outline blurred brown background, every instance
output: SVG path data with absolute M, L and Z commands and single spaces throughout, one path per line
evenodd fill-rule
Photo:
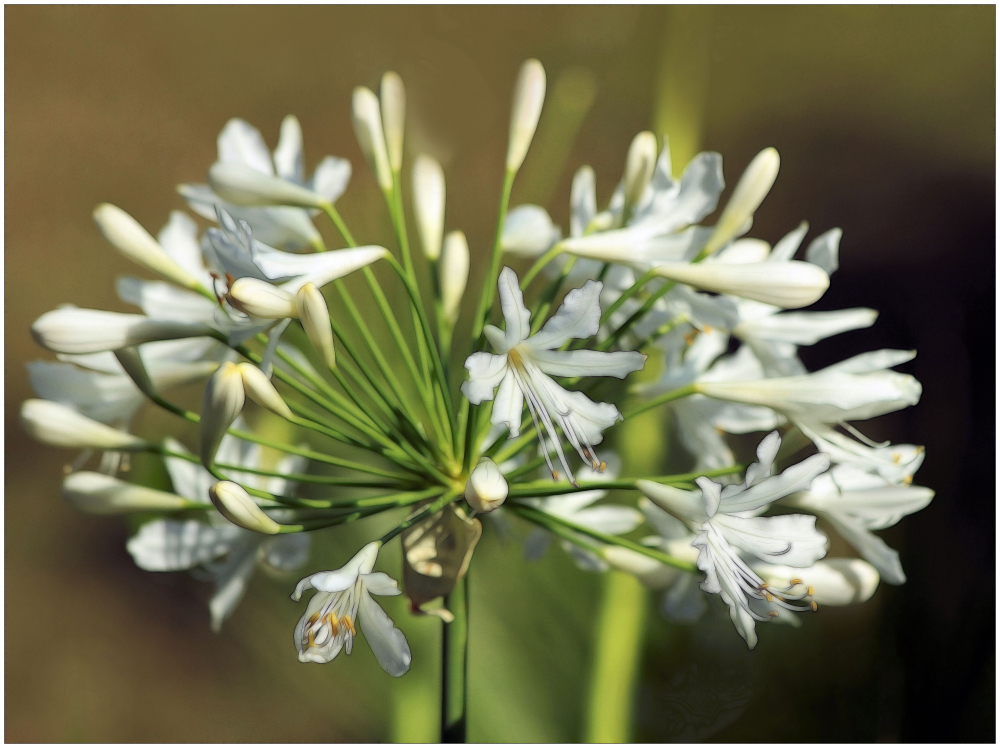
M 565 226 L 570 176 L 582 162 L 595 166 L 602 201 L 620 177 L 626 149 L 635 132 L 655 125 L 692 130 L 669 134 L 723 153 L 729 185 L 757 150 L 771 144 L 782 154 L 782 174 L 755 222 L 754 235 L 774 242 L 805 217 L 815 231 L 843 227 L 841 267 L 819 309 L 867 305 L 882 311 L 876 328 L 834 338 L 802 353 L 811 369 L 877 346 L 919 349 L 908 369 L 925 385 L 921 405 L 870 424 L 868 436 L 928 445 L 928 458 L 916 481 L 938 491 L 932 506 L 884 534 L 900 552 L 910 582 L 900 589 L 883 586 L 865 607 L 826 610 L 797 630 L 769 628 L 752 654 L 729 629 L 669 627 L 652 612 L 635 724 L 637 740 L 984 741 L 994 740 L 994 462 L 995 10 L 991 7 L 720 7 L 691 11 L 660 7 L 20 7 L 6 7 L 5 583 L 6 741 L 350 741 L 434 738 L 436 623 L 389 607 L 413 643 L 417 663 L 409 676 L 390 683 L 365 646 L 323 668 L 295 663 L 290 631 L 301 611 L 286 599 L 289 583 L 260 575 L 220 637 L 207 629 L 206 586 L 181 575 L 153 575 L 136 570 L 124 549 L 126 523 L 76 514 L 57 497 L 62 467 L 70 455 L 29 441 L 17 426 L 17 406 L 30 395 L 23 363 L 47 356 L 27 334 L 31 320 L 62 302 L 127 311 L 113 295 L 113 277 L 135 269 L 103 243 L 89 217 L 98 202 L 116 202 L 154 232 L 182 202 L 173 189 L 180 181 L 200 181 L 215 156 L 215 137 L 228 118 L 239 115 L 259 127 L 273 147 L 282 115 L 294 112 L 303 124 L 308 169 L 328 152 L 351 159 L 356 172 L 339 208 L 357 236 L 388 242 L 388 228 L 349 123 L 349 91 L 395 68 L 407 83 L 412 118 L 424 124 L 410 139 L 442 157 L 449 182 L 448 227 L 465 229 L 473 249 L 474 279 L 490 240 L 505 144 L 510 91 L 520 60 L 535 55 L 545 64 L 551 85 L 569 71 L 595 84 L 593 104 L 575 135 L 545 121 L 513 201 L 542 201 Z M 473 566 L 470 741 L 570 741 L 578 739 L 597 586 L 556 551 L 534 566 L 488 531 Z M 315 551 L 309 568 L 333 568 L 379 529 L 371 525 L 331 534 Z M 695 94 L 678 89 L 676 67 L 688 70 Z

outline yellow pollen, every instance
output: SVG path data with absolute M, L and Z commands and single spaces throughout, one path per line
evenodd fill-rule
M 714 330 L 713 329 L 712 327 L 708 325 L 704 325 L 703 330 L 704 333 L 710 333 Z
M 809 596 L 813 596 L 814 594 L 814 588 L 810 585 L 807 589 L 807 595 Z
M 341 620 L 341 624 L 342 622 L 354 637 L 357 633 L 352 620 L 350 616 L 344 615 Z
M 684 336 L 685 343 L 690 346 L 693 343 L 697 333 L 697 331 L 693 331 Z
M 775 611 L 769 611 L 768 614 L 768 616 L 772 618 L 776 618 L 778 615 L 779 614 Z
M 324 617 L 324 622 L 329 621 L 332 631 L 332 635 L 335 636 L 338 634 L 340 628 L 335 614 L 332 611 Z
M 902 456 L 899 452 L 893 454 L 893 463 L 898 465 L 901 462 Z
M 560 480 L 560 475 L 558 471 L 554 470 L 551 473 L 553 480 L 558 481 Z
M 818 606 L 816 602 L 814 601 L 810 601 L 810 605 L 813 612 L 815 612 L 818 610 Z
M 607 464 L 604 460 L 600 462 L 599 471 L 601 473 L 605 472 L 607 468 Z
M 799 585 L 803 583 L 801 579 L 796 578 L 791 580 L 790 581 L 790 586 L 794 586 Z
M 311 628 L 307 633 L 308 647 L 313 648 L 316 646 L 315 641 L 314 633 Z
M 319 619 L 319 613 L 317 612 L 310 617 L 307 622 L 307 626 L 311 627 L 315 625 L 315 624 Z
M 507 352 L 510 363 L 514 366 L 518 368 L 522 368 L 521 356 L 516 347 Z
M 903 485 L 908 486 L 912 484 L 913 478 L 911 475 L 907 475 L 901 481 Z
M 766 592 L 764 594 L 766 599 L 768 602 L 772 602 L 774 598 L 773 597 L 770 593 Z

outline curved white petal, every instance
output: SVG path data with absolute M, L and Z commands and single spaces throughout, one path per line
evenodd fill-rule
M 348 160 L 327 155 L 318 165 L 308 185 L 310 189 L 323 197 L 330 203 L 336 202 L 346 190 L 352 174 L 352 166 Z
M 381 572 L 375 572 L 364 575 L 362 580 L 366 590 L 371 594 L 383 596 L 394 596 L 402 593 L 397 582 L 386 574 Z
M 806 260 L 822 268 L 827 274 L 831 274 L 839 268 L 839 243 L 842 236 L 842 229 L 834 228 L 822 234 L 812 241 L 806 251 Z
M 742 322 L 732 331 L 735 336 L 743 338 L 753 337 L 765 340 L 792 343 L 799 345 L 811 345 L 821 340 L 845 331 L 870 327 L 879 315 L 874 309 L 857 308 L 826 312 L 789 312 Z
M 859 354 L 815 372 L 838 372 L 856 374 L 865 374 L 891 368 L 916 358 L 916 350 L 879 349 L 879 350 Z
M 245 549 L 241 555 L 230 558 L 214 572 L 217 589 L 209 602 L 212 630 L 217 633 L 221 630 L 222 622 L 232 614 L 245 593 L 250 578 L 256 567 L 256 542 Z
M 461 390 L 471 403 L 478 405 L 483 401 L 492 399 L 496 388 L 504 377 L 507 372 L 508 359 L 506 355 L 497 355 L 481 351 L 468 356 L 464 366 L 469 372 L 469 379 L 462 383 Z
M 907 581 L 900 561 L 898 552 L 887 545 L 882 539 L 866 529 L 858 522 L 847 516 L 829 512 L 825 517 L 843 538 L 859 552 L 863 558 L 873 565 L 888 584 L 901 585 Z
M 634 351 L 624 351 L 606 352 L 582 349 L 575 351 L 544 350 L 532 350 L 531 359 L 542 371 L 551 376 L 610 376 L 622 379 L 632 372 L 642 369 L 647 358 L 644 354 Z
M 696 264 L 673 262 L 658 263 L 654 267 L 655 272 L 662 277 L 713 292 L 730 294 L 786 308 L 795 308 L 807 306 L 818 300 L 829 287 L 829 276 L 820 268 L 810 263 L 795 261 L 782 263 L 770 263 L 766 262 L 745 264 L 701 263 Z
M 797 514 L 748 518 L 736 517 L 724 514 L 718 514 L 710 521 L 717 526 L 730 544 L 767 561 L 795 567 L 806 567 L 812 565 L 826 554 L 828 542 L 825 536 L 815 529 L 816 517 Z
M 506 369 L 496 396 L 490 421 L 495 425 L 506 425 L 509 431 L 510 438 L 518 437 L 524 401 L 524 396 L 515 379 L 514 373 L 508 369 Z
M 211 289 L 212 279 L 205 266 L 198 240 L 198 228 L 196 223 L 187 215 L 181 211 L 171 211 L 169 220 L 159 233 L 157 239 L 164 251 L 183 269 L 202 283 L 205 287 Z
M 205 297 L 162 281 L 149 281 L 127 276 L 121 276 L 116 279 L 116 290 L 119 297 L 124 301 L 139 307 L 147 315 L 152 318 L 193 322 L 212 323 L 217 305 Z
M 530 311 L 525 307 L 517 276 L 509 267 L 504 267 L 499 274 L 498 283 L 498 288 L 501 307 L 506 325 L 505 336 L 508 350 L 514 347 L 527 339 L 530 333 Z
M 803 221 L 797 228 L 787 234 L 780 240 L 775 245 L 768 257 L 768 261 L 773 262 L 783 262 L 791 260 L 798 249 L 808 230 L 809 226 L 807 222 Z
M 278 143 L 273 154 L 273 158 L 277 176 L 283 179 L 299 184 L 303 184 L 304 178 L 303 138 L 301 126 L 297 118 L 293 115 L 288 115 L 283 120 L 281 124 Z
M 391 676 L 399 677 L 409 670 L 412 657 L 406 638 L 384 611 L 368 594 L 362 592 L 359 611 L 359 623 L 367 641 L 381 667 Z
M 558 348 L 571 338 L 584 339 L 594 335 L 599 331 L 601 313 L 600 296 L 604 285 L 600 282 L 589 280 L 582 287 L 571 290 L 556 313 L 546 321 L 540 332 L 524 341 L 536 350 L 553 349 Z
M 264 174 L 274 175 L 274 169 L 271 160 L 271 155 L 261 134 L 258 130 L 242 119 L 234 118 L 228 121 L 218 137 L 218 162 L 240 164 L 248 166 Z

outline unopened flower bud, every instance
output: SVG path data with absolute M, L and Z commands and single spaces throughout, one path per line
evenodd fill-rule
M 631 144 L 628 152 L 624 174 L 622 180 L 624 188 L 624 200 L 627 207 L 635 206 L 640 200 L 652 177 L 657 158 L 657 138 L 652 132 L 644 131 L 636 135 Z
M 43 314 L 31 326 L 32 336 L 39 344 L 53 352 L 75 354 L 102 352 L 153 341 L 205 336 L 210 330 L 200 323 L 155 319 L 142 315 L 69 307 L 64 307 Z
M 772 146 L 761 151 L 752 161 L 742 175 L 720 217 L 702 253 L 709 256 L 727 244 L 740 232 L 760 205 L 773 185 L 778 173 L 780 163 L 779 154 Z
M 439 163 L 433 157 L 421 153 L 415 160 L 412 173 L 415 216 L 421 241 L 425 255 L 428 259 L 436 261 L 441 254 L 445 209 L 445 181 L 443 171 Z
M 162 511 L 174 511 L 191 507 L 193 503 L 175 494 L 123 481 L 101 473 L 86 471 L 71 473 L 63 482 L 61 492 L 63 498 L 78 510 L 92 514 L 121 514 L 133 512 Z
M 312 283 L 307 283 L 300 288 L 295 297 L 297 315 L 311 343 L 328 367 L 332 368 L 336 365 L 333 333 L 327 303 L 319 289 Z
M 511 115 L 506 165 L 507 171 L 516 171 L 521 167 L 536 130 L 545 95 L 546 79 L 544 68 L 537 59 L 529 59 L 522 64 L 515 88 Z
M 200 426 L 200 455 L 202 463 L 207 466 L 213 462 L 220 443 L 229 427 L 243 409 L 245 402 L 245 391 L 242 376 L 236 364 L 224 361 L 209 380 L 204 392 Z
M 382 124 L 380 105 L 378 99 L 372 91 L 364 87 L 356 87 L 352 96 L 352 120 L 356 137 L 365 156 L 375 173 L 380 188 L 384 191 L 392 190 L 393 180 Z
M 234 524 L 248 530 L 264 534 L 276 534 L 280 532 L 280 525 L 265 514 L 244 488 L 234 482 L 222 481 L 212 486 L 209 492 L 211 500 L 221 514 Z
M 508 494 L 508 485 L 499 468 L 493 460 L 484 456 L 473 471 L 466 486 L 465 497 L 470 506 L 478 512 L 487 513 L 492 511 L 504 503 Z
M 96 449 L 122 451 L 142 451 L 150 446 L 147 442 L 137 437 L 94 420 L 63 404 L 41 399 L 28 399 L 21 405 L 20 416 L 22 426 L 28 434 L 39 441 L 53 446 L 80 449 Z
M 328 203 L 322 196 L 293 182 L 263 173 L 245 164 L 217 162 L 210 167 L 208 174 L 208 180 L 214 192 L 225 200 L 235 205 L 248 206 L 269 206 L 277 205 L 321 209 Z
M 671 262 L 657 264 L 653 269 L 657 275 L 704 290 L 737 296 L 789 309 L 804 307 L 816 302 L 829 287 L 829 277 L 823 269 L 811 263 L 792 260 L 785 262 L 730 263 L 716 262 L 691 263 Z
M 463 231 L 453 231 L 448 234 L 444 241 L 444 247 L 438 267 L 439 284 L 441 292 L 443 317 L 450 325 L 454 325 L 457 320 L 461 302 L 467 283 L 469 272 L 470 256 L 467 241 Z
M 107 240 L 127 258 L 188 289 L 196 289 L 200 287 L 200 283 L 172 259 L 154 238 L 131 215 L 114 205 L 106 203 L 100 205 L 94 210 L 93 217 L 98 227 Z
M 267 376 L 256 366 L 250 363 L 244 362 L 236 366 L 242 379 L 245 394 L 257 404 L 281 417 L 288 419 L 292 418 L 291 411 Z
M 233 307 L 249 315 L 265 319 L 283 319 L 297 316 L 294 295 L 270 283 L 251 277 L 245 277 L 236 280 L 231 286 L 226 298 Z
M 406 102 L 405 89 L 401 77 L 393 71 L 387 71 L 382 77 L 380 90 L 381 110 L 384 133 L 390 167 L 394 173 L 402 170 Z

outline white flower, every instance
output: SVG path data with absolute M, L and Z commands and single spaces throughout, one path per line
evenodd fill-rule
M 471 355 L 464 364 L 470 373 L 470 379 L 462 384 L 462 391 L 472 404 L 492 399 L 499 384 L 490 421 L 494 424 L 506 424 L 511 437 L 518 437 L 523 406 L 526 399 L 550 471 L 555 474 L 545 439 L 546 433 L 567 475 L 573 479 L 556 430 L 556 425 L 585 461 L 596 469 L 600 463 L 592 447 L 603 439 L 602 432 L 622 418 L 616 407 L 606 403 L 595 403 L 582 393 L 565 390 L 553 380 L 552 376 L 613 376 L 621 378 L 643 367 L 645 355 L 635 352 L 560 351 L 560 347 L 571 338 L 588 338 L 597 332 L 601 311 L 599 301 L 602 284 L 593 280 L 567 294 L 563 304 L 536 335 L 529 336 L 530 322 L 516 274 L 509 268 L 504 268 L 498 277 L 499 296 L 506 325 L 506 332 L 488 324 L 483 331 L 497 354 L 478 352 Z
M 865 602 L 874 594 L 879 582 L 879 572 L 870 564 L 857 558 L 826 558 L 805 569 L 761 563 L 752 563 L 752 568 L 771 587 L 779 589 L 801 587 L 810 599 L 819 605 L 843 606 Z
M 327 156 L 318 165 L 311 179 L 305 179 L 302 149 L 302 133 L 298 120 L 289 114 L 282 122 L 278 145 L 272 157 L 259 131 L 241 119 L 230 119 L 218 137 L 218 163 L 252 170 L 263 176 L 281 180 L 315 194 L 330 203 L 335 202 L 345 190 L 351 175 L 351 165 L 346 160 Z M 197 214 L 215 221 L 218 207 L 224 209 L 236 219 L 247 221 L 261 241 L 271 245 L 295 249 L 322 244 L 321 236 L 310 219 L 312 211 L 301 208 L 284 206 L 253 206 L 237 205 L 220 196 L 207 185 L 183 184 L 177 189 Z
M 213 631 L 218 631 L 225 619 L 231 615 L 244 593 L 255 568 L 260 564 L 278 571 L 291 571 L 306 562 L 310 544 L 308 532 L 268 536 L 242 529 L 211 510 L 207 514 L 207 522 L 196 520 L 159 519 L 145 524 L 127 543 L 127 549 L 138 566 L 148 571 L 179 571 L 203 567 L 214 581 L 217 589 L 209 603 Z M 165 457 L 164 461 L 176 494 L 190 501 L 204 504 L 209 501 L 209 490 L 218 480 L 200 465 L 178 457 Z M 256 468 L 260 466 L 262 447 L 226 435 L 219 448 L 218 459 L 220 463 Z M 292 486 L 285 478 L 263 478 L 248 473 L 232 472 L 230 476 L 244 484 L 282 496 Z M 286 475 L 304 472 L 307 460 L 290 454 L 275 465 L 275 472 Z M 179 442 L 169 437 L 164 444 L 171 452 L 190 454 Z
M 758 447 L 758 462 L 749 466 L 743 484 L 723 487 L 706 478 L 698 478 L 699 494 L 644 480 L 637 481 L 637 488 L 655 503 L 688 524 L 698 534 L 691 545 L 699 549 L 697 565 L 707 575 L 701 587 L 706 592 L 719 594 L 729 607 L 734 624 L 751 649 L 756 643 L 754 621 L 769 618 L 753 609 L 758 602 L 773 603 L 790 610 L 805 609 L 795 603 L 804 596 L 771 589 L 743 560 L 740 551 L 767 562 L 780 561 L 789 566 L 809 567 L 826 554 L 827 540 L 815 527 L 815 518 L 802 515 L 754 516 L 776 500 L 808 486 L 813 479 L 830 466 L 827 455 L 815 455 L 775 476 L 770 474 L 781 441 L 776 432 L 772 432 Z
M 413 163 L 412 174 L 414 215 L 425 256 L 430 260 L 436 261 L 441 253 L 445 211 L 445 199 L 446 189 L 443 171 L 438 161 L 426 154 L 420 154 Z
M 610 535 L 623 535 L 629 533 L 643 522 L 642 514 L 633 508 L 614 504 L 592 505 L 607 495 L 608 491 L 604 489 L 594 489 L 540 498 L 523 499 L 522 502 L 549 514 L 566 520 L 578 525 Z M 580 569 L 599 572 L 608 568 L 604 559 L 577 545 L 563 539 L 560 544 Z M 605 469 L 600 471 L 585 467 L 577 473 L 578 479 L 584 481 L 610 481 L 617 477 L 620 467 L 620 459 L 615 454 L 606 454 L 602 460 Z M 525 557 L 532 561 L 540 559 L 546 553 L 552 537 L 549 532 L 541 528 L 536 528 L 525 541 Z M 597 542 L 587 539 L 591 543 Z
M 295 629 L 294 640 L 300 662 L 330 663 L 344 648 L 349 655 L 352 650 L 357 620 L 380 666 L 393 677 L 401 676 L 410 668 L 411 654 L 405 637 L 370 595 L 397 595 L 401 592 L 396 582 L 384 573 L 373 571 L 379 548 L 378 541 L 367 545 L 341 569 L 313 574 L 301 580 L 296 587 L 291 599 L 298 601 L 305 590 L 317 589 Z
M 903 584 L 906 578 L 899 560 L 899 554 L 871 531 L 891 527 L 903 517 L 927 507 L 935 493 L 927 487 L 908 485 L 894 485 L 882 478 L 849 465 L 836 465 L 831 471 L 815 479 L 809 489 L 791 495 L 782 502 L 786 505 L 814 513 L 830 522 L 842 537 L 879 571 L 886 582 L 896 585 Z

